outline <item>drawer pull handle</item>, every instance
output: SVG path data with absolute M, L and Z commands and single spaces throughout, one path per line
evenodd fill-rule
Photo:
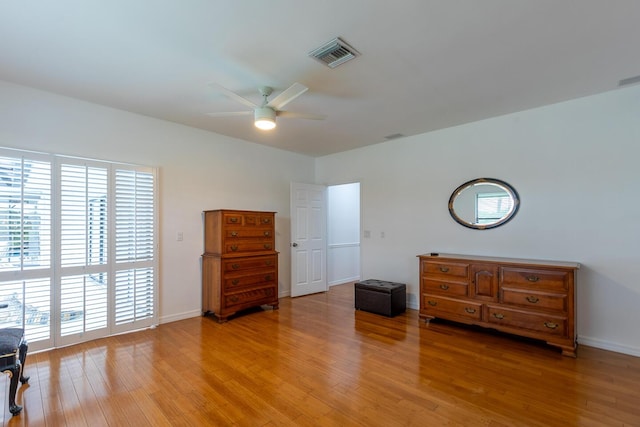
M 527 280 L 531 282 L 536 282 L 540 280 L 539 277 L 535 276 L 527 276 Z
M 437 302 L 436 301 L 432 301 L 430 300 L 429 299 L 428 304 L 432 306 L 437 306 Z
M 239 279 L 233 279 L 232 281 L 232 285 L 235 286 L 239 284 Z
M 232 223 L 236 223 L 238 222 L 238 218 L 236 217 L 233 217 L 229 218 L 229 221 Z
M 230 249 L 232 250 L 230 251 L 236 251 L 238 250 L 238 246 L 236 245 L 231 245 Z
M 271 244 L 264 244 L 264 249 L 267 249 L 268 250 L 272 248 Z
M 229 234 L 231 234 L 231 237 L 236 237 L 238 236 L 238 232 L 234 231 L 233 231 Z
M 240 268 L 240 264 L 235 263 L 233 264 L 232 265 L 232 269 L 238 269 Z
M 538 298 L 534 296 L 527 296 L 526 299 L 529 303 L 533 303 L 534 304 L 538 302 L 539 302 L 539 298 Z
M 267 260 L 266 262 L 265 260 L 265 265 L 269 266 L 273 265 L 273 261 L 271 260 Z
M 234 303 L 238 301 L 239 299 L 240 298 L 236 295 L 233 295 L 229 297 L 229 300 Z
M 441 267 L 443 266 L 439 267 L 439 269 L 440 271 L 445 273 L 449 271 L 449 268 L 447 267 Z
M 445 284 L 441 284 L 440 287 L 440 288 L 444 290 L 448 290 L 449 289 L 449 285 Z
M 270 275 L 266 275 L 264 279 L 266 280 L 264 281 L 270 281 L 272 280 L 272 276 Z
M 474 308 L 465 307 L 465 312 L 472 314 L 476 312 L 476 309 Z
M 493 316 L 498 319 L 500 319 L 500 320 L 504 318 L 504 315 L 500 313 L 493 313 Z
M 550 329 L 556 329 L 559 325 L 557 323 L 549 322 L 544 322 L 544 326 Z
M 265 237 L 270 237 L 271 233 L 270 231 L 265 231 L 264 234 Z
M 263 221 L 261 221 L 265 224 L 269 224 L 271 223 L 271 219 L 269 218 L 263 218 Z

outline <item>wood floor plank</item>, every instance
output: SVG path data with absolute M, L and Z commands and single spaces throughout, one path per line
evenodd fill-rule
M 413 309 L 393 318 L 354 310 L 353 285 L 333 286 L 329 292 L 280 301 L 280 310 L 249 310 L 220 325 L 212 317 L 201 317 L 165 324 L 151 329 L 29 355 L 25 373 L 32 376 L 29 384 L 19 387 L 18 402 L 25 406 L 21 414 L 12 418 L 6 406 L 6 390 L 0 396 L 5 400 L 4 426 L 263 426 L 485 426 L 489 427 L 526 426 L 640 426 L 640 358 L 581 346 L 575 359 L 562 356 L 557 350 L 542 343 L 442 321 L 421 322 Z

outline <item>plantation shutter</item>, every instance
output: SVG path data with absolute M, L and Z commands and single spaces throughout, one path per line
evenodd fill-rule
M 120 168 L 115 170 L 115 328 L 128 324 L 147 325 L 154 319 L 156 302 L 155 293 L 155 193 L 154 176 L 152 171 L 133 170 Z
M 24 327 L 31 351 L 71 344 L 150 326 L 157 322 L 157 262 L 156 171 L 152 168 L 0 148 L 0 327 Z
M 61 337 L 81 335 L 85 340 L 88 332 L 104 330 L 108 327 L 108 260 L 106 249 L 109 241 L 108 236 L 107 202 L 108 194 L 108 168 L 104 165 L 80 164 L 66 159 L 59 167 L 60 197 L 59 202 L 60 234 L 58 254 L 60 258 L 60 276 L 59 299 L 60 315 L 59 320 Z M 99 334 L 103 336 L 104 332 L 94 332 L 91 336 Z
M 26 335 L 31 339 L 52 343 L 51 321 L 52 299 L 52 262 L 51 258 L 52 248 L 52 169 L 50 156 L 44 156 L 33 153 L 26 154 L 10 150 L 0 150 L 0 304 L 7 306 L 0 309 L 0 327 L 24 327 Z

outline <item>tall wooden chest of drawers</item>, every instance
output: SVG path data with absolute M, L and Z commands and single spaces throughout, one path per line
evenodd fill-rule
M 203 314 L 213 313 L 221 324 L 238 311 L 261 305 L 271 305 L 274 309 L 278 309 L 278 253 L 275 249 L 275 212 L 267 212 L 232 210 L 211 210 L 204 212 L 205 251 L 202 257 L 202 306 Z
M 444 254 L 434 255 L 420 255 L 420 318 L 427 320 L 439 318 L 496 329 L 505 332 L 541 340 L 561 348 L 564 355 L 576 357 L 576 287 L 578 263 Z

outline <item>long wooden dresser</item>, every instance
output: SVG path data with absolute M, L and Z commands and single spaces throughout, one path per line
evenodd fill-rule
M 221 324 L 226 321 L 228 317 L 241 310 L 262 305 L 270 305 L 275 309 L 279 307 L 278 294 L 278 253 L 275 249 L 275 212 L 267 212 L 232 210 L 210 210 L 204 212 L 205 244 L 205 251 L 202 257 L 202 306 L 203 314 L 213 313 Z
M 496 329 L 500 331 L 541 340 L 561 348 L 564 355 L 576 357 L 576 291 L 578 263 L 445 254 L 427 254 L 418 256 L 420 261 L 420 318 L 428 320 L 438 318 Z

